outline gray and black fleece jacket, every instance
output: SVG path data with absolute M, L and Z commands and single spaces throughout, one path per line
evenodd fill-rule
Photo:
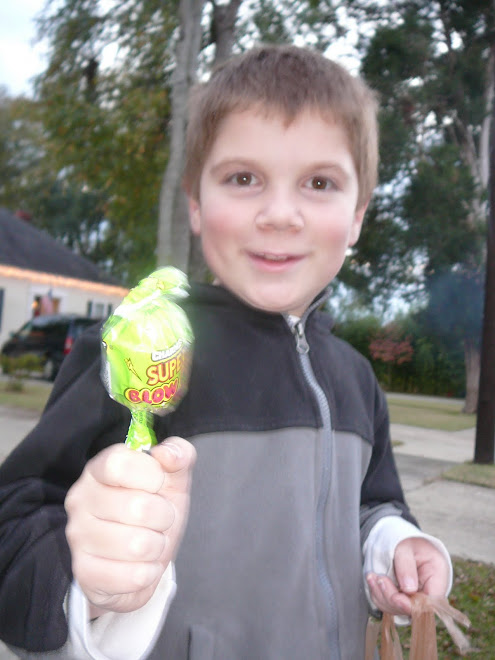
M 362 659 L 368 610 L 362 575 L 362 546 L 374 524 L 384 516 L 397 515 L 415 523 L 405 503 L 391 449 L 386 402 L 367 361 L 344 342 L 332 335 L 330 315 L 320 310 L 323 294 L 299 321 L 249 308 L 222 287 L 195 284 L 184 304 L 196 337 L 189 391 L 174 413 L 154 419 L 158 439 L 177 434 L 194 442 L 198 456 L 193 478 L 190 517 L 176 563 L 178 590 L 150 659 L 155 660 L 298 660 L 302 658 L 342 660 Z M 125 439 L 130 417 L 127 409 L 110 399 L 100 381 L 100 329 L 97 325 L 80 338 L 62 368 L 40 422 L 0 467 L 0 638 L 12 645 L 41 654 L 64 646 L 68 632 L 63 603 L 72 580 L 70 554 L 64 532 L 66 520 L 63 503 L 68 488 L 79 477 L 87 460 L 105 447 Z

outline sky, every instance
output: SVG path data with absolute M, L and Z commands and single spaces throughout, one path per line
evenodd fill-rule
M 34 19 L 43 8 L 46 0 L 0 0 L 0 86 L 6 87 L 9 94 L 13 96 L 22 94 L 30 96 L 32 92 L 31 78 L 42 71 L 45 65 L 43 57 L 44 48 L 42 44 L 35 44 L 36 30 Z

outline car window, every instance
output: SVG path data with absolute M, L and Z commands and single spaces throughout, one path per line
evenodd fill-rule
M 83 331 L 90 326 L 93 325 L 97 322 L 96 319 L 77 319 L 72 325 L 71 332 L 71 336 L 75 339 L 80 336 Z
M 63 342 L 67 333 L 68 327 L 68 323 L 63 321 L 57 321 L 46 325 L 44 329 L 46 335 L 50 340 L 55 341 L 59 340 Z
M 32 329 L 32 322 L 28 322 L 14 335 L 18 337 L 18 338 L 23 339 L 27 338 L 29 335 Z

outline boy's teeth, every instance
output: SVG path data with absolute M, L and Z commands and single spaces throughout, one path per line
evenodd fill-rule
M 264 254 L 263 257 L 268 260 L 278 261 L 282 261 L 287 259 L 287 257 L 282 255 L 270 255 Z

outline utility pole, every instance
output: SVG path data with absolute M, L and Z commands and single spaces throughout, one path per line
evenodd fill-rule
M 482 338 L 481 355 L 481 364 L 475 445 L 474 462 L 482 464 L 493 464 L 495 460 L 495 102 L 491 109 L 489 194 L 490 208 L 487 223 L 487 244 L 485 293 Z M 495 89 L 495 76 L 492 75 L 492 83 Z

